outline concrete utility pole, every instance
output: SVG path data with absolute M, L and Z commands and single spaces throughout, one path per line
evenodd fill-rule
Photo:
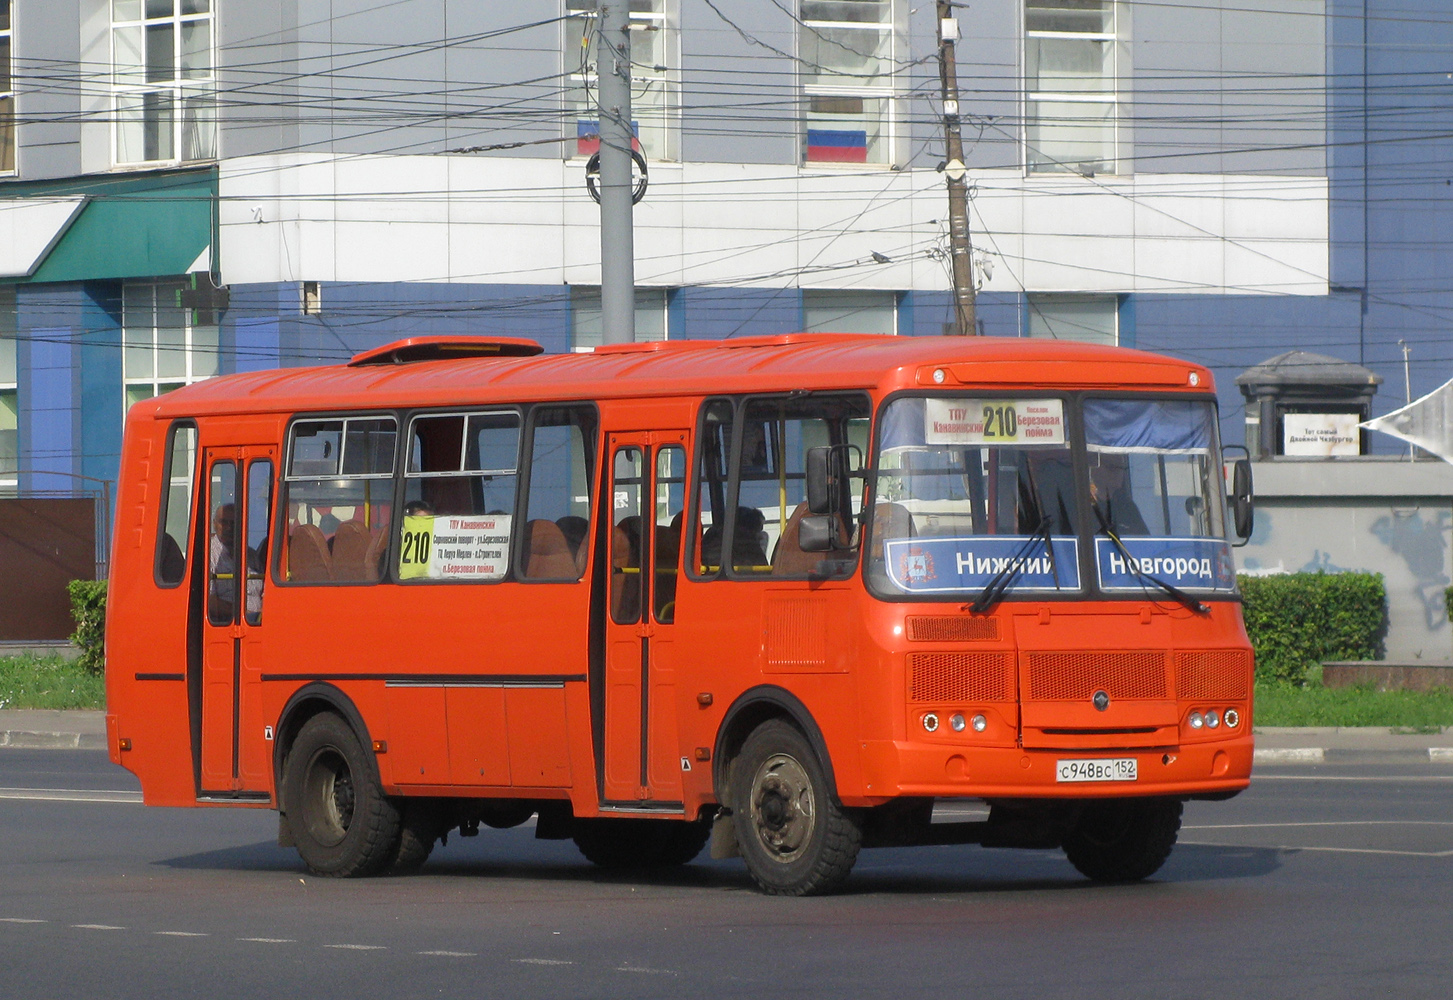
M 629 343 L 635 340 L 634 307 L 634 283 L 631 78 L 629 0 L 599 0 L 597 66 L 600 173 L 601 241 L 601 289 L 604 344 Z
M 955 54 L 955 42 L 959 36 L 958 24 L 953 15 L 954 4 L 949 0 L 937 0 L 939 58 L 947 159 L 942 169 L 946 176 L 949 203 L 950 241 L 956 320 L 956 334 L 961 335 L 977 335 L 975 293 L 967 200 L 966 166 L 963 161 Z

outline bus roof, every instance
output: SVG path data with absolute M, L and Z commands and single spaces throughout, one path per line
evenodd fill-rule
M 156 418 L 233 413 L 328 411 L 485 403 L 859 388 L 885 392 L 918 386 L 936 389 L 963 387 L 1114 388 L 1208 392 L 1214 388 L 1211 373 L 1200 365 L 1130 349 L 1042 339 L 825 334 L 790 334 L 726 340 L 666 341 L 603 347 L 591 353 L 529 356 L 459 356 L 397 364 L 359 363 L 320 367 L 276 369 L 208 379 L 148 401 Z M 359 355 L 370 360 L 386 355 L 393 344 Z

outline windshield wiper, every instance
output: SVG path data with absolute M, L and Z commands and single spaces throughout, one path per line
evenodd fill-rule
M 1155 585 L 1185 607 L 1197 614 L 1209 614 L 1210 607 L 1171 584 L 1142 569 L 1137 559 L 1131 555 L 1119 537 L 1111 528 L 1105 515 L 1098 502 L 1092 502 L 1092 507 L 1102 530 L 1119 552 L 1131 572 L 1141 580 Z
M 999 601 L 1007 590 L 1023 571 L 1023 567 L 1035 544 L 1042 539 L 1048 552 L 1051 569 L 1058 590 L 1059 581 L 1050 531 L 1053 521 L 1047 514 L 1034 531 L 989 582 L 979 596 L 969 607 L 973 613 L 983 613 Z

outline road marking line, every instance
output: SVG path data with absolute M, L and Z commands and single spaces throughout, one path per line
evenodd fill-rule
M 1428 752 L 1431 761 L 1440 762 L 1453 761 L 1453 747 L 1429 747 Z
M 452 957 L 477 957 L 477 953 L 445 950 L 430 950 L 417 952 L 418 955 Z
M 547 966 L 560 966 L 573 965 L 574 961 L 562 960 L 556 960 L 540 958 L 519 958 L 512 960 L 517 963 Z
M 1325 761 L 1325 750 L 1321 748 L 1268 748 L 1254 750 L 1253 758 L 1254 762 L 1271 763 L 1320 763 Z
M 69 926 L 74 929 L 84 929 L 106 931 L 114 931 L 125 930 L 125 927 L 99 924 L 77 924 Z
M 1435 858 L 1453 857 L 1453 850 L 1432 852 L 1409 851 L 1385 849 L 1374 849 L 1292 845 L 1251 845 L 1183 841 L 1180 843 L 1191 846 L 1236 847 L 1250 847 L 1264 850 L 1268 849 L 1281 851 L 1346 853 Z
M 154 934 L 161 936 L 186 937 L 190 938 L 210 936 L 206 933 L 200 932 L 172 931 L 155 931 Z
M 48 921 L 42 919 L 28 918 L 19 918 L 8 917 L 4 918 L 0 918 L 0 922 L 19 924 L 34 924 L 47 923 Z
M 614 971 L 623 972 L 675 976 L 679 974 L 672 970 L 657 969 L 646 967 L 639 967 L 626 966 L 622 967 L 617 967 Z
M 117 790 L 49 789 L 45 788 L 0 788 L 0 799 L 9 800 L 83 802 L 127 804 L 142 804 L 141 792 Z
M 290 943 L 297 943 L 295 939 L 283 939 L 259 937 L 243 937 L 236 940 L 246 942 L 275 944 Z
M 1324 775 L 1288 774 L 1267 774 L 1259 773 L 1253 776 L 1253 782 L 1277 780 L 1298 781 L 1334 781 L 1357 782 L 1446 782 L 1453 781 L 1453 775 L 1397 775 L 1375 776 Z
M 329 944 L 324 946 L 325 948 L 345 950 L 356 950 L 360 951 L 371 950 L 387 950 L 386 946 L 382 946 L 358 944 Z
M 1192 830 L 1309 827 L 1356 826 L 1397 826 L 1416 825 L 1453 826 L 1453 821 L 1385 820 L 1383 821 L 1319 821 L 1271 823 L 1216 824 L 1204 825 L 1184 825 L 1181 829 Z

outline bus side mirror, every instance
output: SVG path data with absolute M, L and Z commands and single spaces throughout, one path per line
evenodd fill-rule
M 824 552 L 833 549 L 834 518 L 829 515 L 816 515 L 802 517 L 799 522 L 798 546 L 801 550 L 807 552 Z
M 1231 490 L 1227 497 L 1227 504 L 1232 516 L 1232 525 L 1237 541 L 1233 543 L 1238 546 L 1245 545 L 1249 540 L 1254 528 L 1253 480 L 1251 463 L 1248 457 L 1241 457 L 1234 461 L 1231 471 Z M 1230 446 L 1222 451 L 1239 450 L 1245 456 L 1245 449 L 1234 446 Z
M 828 446 L 811 447 L 806 450 L 805 461 L 806 499 L 808 510 L 811 514 L 819 515 L 831 513 L 834 508 L 830 470 L 832 448 Z M 810 551 L 821 551 L 814 549 L 806 549 Z

